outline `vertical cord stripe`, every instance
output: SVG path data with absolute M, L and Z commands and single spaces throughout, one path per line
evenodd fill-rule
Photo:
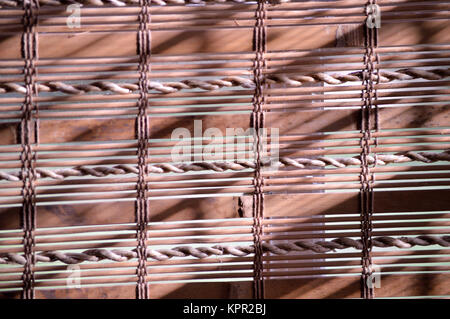
M 148 156 L 149 122 L 148 113 L 148 94 L 150 65 L 151 43 L 151 37 L 149 25 L 151 20 L 149 2 L 148 0 L 140 0 L 141 10 L 139 16 L 139 26 L 137 42 L 137 47 L 139 58 L 139 82 L 140 96 L 138 102 L 138 112 L 136 124 L 136 132 L 138 143 L 138 176 L 137 189 L 136 212 L 137 234 L 138 245 L 137 248 L 138 261 L 137 274 L 137 290 L 136 297 L 139 299 L 149 299 L 149 287 L 147 281 L 147 240 L 149 216 L 148 185 L 147 181 L 148 171 L 148 164 L 147 162 Z
M 361 170 L 360 179 L 361 183 L 360 196 L 361 232 L 361 238 L 363 247 L 361 263 L 362 265 L 361 288 L 361 297 L 365 299 L 372 299 L 374 296 L 374 289 L 372 283 L 373 267 L 371 255 L 372 247 L 372 217 L 374 210 L 374 193 L 373 186 L 374 178 L 374 173 L 370 171 L 368 158 L 371 154 L 372 124 L 370 118 L 375 117 L 375 129 L 378 130 L 378 112 L 374 102 L 377 96 L 374 84 L 374 79 L 378 78 L 373 61 L 378 59 L 374 51 L 377 46 L 377 29 L 375 26 L 369 27 L 368 22 L 365 25 L 365 46 L 366 50 L 364 58 L 365 69 L 363 73 L 363 102 L 361 118 L 361 130 L 362 136 L 360 142 L 362 151 L 361 154 Z M 367 19 L 371 19 L 373 13 L 370 9 L 377 2 L 374 0 L 369 0 L 366 6 Z
M 32 134 L 33 114 L 36 110 L 37 106 L 33 99 L 37 92 L 35 80 L 37 73 L 35 64 L 38 57 L 37 53 L 38 47 L 36 30 L 38 10 L 39 6 L 38 1 L 30 0 L 25 0 L 23 3 L 24 14 L 23 19 L 24 32 L 22 36 L 22 56 L 24 60 L 24 82 L 26 89 L 26 93 L 24 102 L 22 106 L 22 116 L 20 128 L 20 141 L 22 148 L 21 157 L 22 193 L 23 200 L 21 222 L 24 235 L 23 239 L 25 263 L 22 277 L 23 283 L 22 299 L 33 299 L 35 295 L 34 292 L 34 277 L 35 251 L 34 253 L 35 239 L 34 233 L 36 226 L 36 194 L 35 189 L 36 173 L 35 169 L 36 165 L 36 157 L 32 150 Z
M 261 173 L 261 153 L 262 149 L 261 138 L 262 130 L 264 127 L 264 113 L 263 109 L 264 99 L 264 87 L 265 83 L 264 79 L 263 70 L 266 66 L 265 57 L 267 36 L 267 32 L 265 23 L 266 15 L 266 7 L 265 0 L 259 0 L 255 14 L 256 21 L 254 31 L 254 48 L 255 52 L 254 69 L 255 92 L 253 99 L 253 110 L 252 114 L 251 125 L 254 131 L 254 147 L 256 167 L 253 182 L 255 189 L 253 196 L 253 220 L 254 218 L 253 232 L 255 251 L 253 266 L 254 276 L 254 298 L 259 299 L 264 299 L 263 258 L 262 240 L 263 230 L 262 221 L 264 217 L 264 201 L 263 186 L 264 182 Z

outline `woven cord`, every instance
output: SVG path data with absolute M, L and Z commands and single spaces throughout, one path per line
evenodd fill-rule
M 138 243 L 137 250 L 138 263 L 137 272 L 137 288 L 136 295 L 138 299 L 149 299 L 149 288 L 147 282 L 147 240 L 149 216 L 149 202 L 147 197 L 148 187 L 146 180 L 148 173 L 148 166 L 147 162 L 148 154 L 149 120 L 147 112 L 148 104 L 148 78 L 150 70 L 151 38 L 149 29 L 149 25 L 151 20 L 148 0 L 140 0 L 141 10 L 139 17 L 139 26 L 137 43 L 138 53 L 140 59 L 139 66 L 139 71 L 140 75 L 139 82 L 140 96 L 138 102 L 138 113 L 136 126 L 138 145 L 138 171 L 137 192 L 136 209 L 137 239 Z
M 36 173 L 35 169 L 36 163 L 36 159 L 31 147 L 32 141 L 32 133 L 33 113 L 37 107 L 32 98 L 37 94 L 37 88 L 35 82 L 35 78 L 37 74 L 35 63 L 37 58 L 37 33 L 36 31 L 38 2 L 33 0 L 24 0 L 23 5 L 24 14 L 23 18 L 24 32 L 22 38 L 22 56 L 24 60 L 24 82 L 26 89 L 26 93 L 22 109 L 21 129 L 20 140 L 22 148 L 21 159 L 22 194 L 23 198 L 22 215 L 21 221 L 24 234 L 23 242 L 25 263 L 22 278 L 23 284 L 22 299 L 34 299 L 34 266 L 36 259 L 34 248 L 35 244 L 34 231 L 36 227 L 36 196 L 35 189 Z
M 113 6 L 118 7 L 131 6 L 135 6 L 137 2 L 136 0 L 67 0 L 39 0 L 41 5 L 52 6 L 61 6 L 72 3 L 77 3 L 89 6 Z M 192 4 L 196 5 L 208 3 L 209 4 L 216 3 L 220 4 L 227 3 L 233 3 L 240 4 L 244 3 L 253 2 L 250 0 L 148 0 L 148 3 L 156 6 L 177 5 L 185 5 Z M 0 0 L 0 6 L 9 7 L 17 7 L 24 0 Z M 270 3 L 275 4 L 287 2 L 291 2 L 291 0 L 270 0 Z
M 363 73 L 363 102 L 361 118 L 361 131 L 362 135 L 361 140 L 361 171 L 360 178 L 361 182 L 360 197 L 361 230 L 362 254 L 361 265 L 362 263 L 361 290 L 361 297 L 365 299 L 372 299 L 374 295 L 373 285 L 369 284 L 372 279 L 373 270 L 371 257 L 372 245 L 372 217 L 374 209 L 374 196 L 373 183 L 375 178 L 373 172 L 370 171 L 368 158 L 371 152 L 370 146 L 372 137 L 371 132 L 372 126 L 371 119 L 373 115 L 376 121 L 374 129 L 378 130 L 378 109 L 374 106 L 377 95 L 374 83 L 375 73 L 374 61 L 376 58 L 375 49 L 377 46 L 377 28 L 369 27 L 366 22 L 365 29 L 365 44 L 366 50 L 364 58 L 365 69 Z M 376 0 L 369 0 L 366 9 L 367 18 L 370 19 L 372 12 L 367 9 L 376 4 Z
M 193 257 L 202 259 L 212 256 L 224 256 L 229 255 L 239 257 L 244 257 L 255 253 L 254 245 L 233 245 L 219 244 L 212 246 L 180 246 L 154 249 L 149 247 L 147 250 L 147 257 L 155 261 L 165 261 L 175 257 Z M 318 240 L 316 241 L 309 239 L 275 243 L 263 242 L 263 252 L 268 252 L 277 255 L 287 255 L 292 252 L 308 252 L 318 253 L 317 258 L 327 258 L 327 255 L 320 255 L 330 252 L 334 252 L 342 249 L 353 248 L 358 250 L 362 250 L 363 246 L 361 239 L 355 239 L 347 237 L 340 237 L 330 240 Z M 96 248 L 78 252 L 48 251 L 43 251 L 36 254 L 36 262 L 62 262 L 66 264 L 76 264 L 84 262 L 96 262 L 102 260 L 108 260 L 117 262 L 121 262 L 137 258 L 137 249 L 130 250 L 120 249 L 113 249 Z M 425 246 L 438 245 L 442 247 L 450 247 L 450 236 L 442 236 L 422 235 L 415 237 L 392 237 L 388 236 L 374 237 L 372 241 L 373 246 L 381 248 L 394 247 L 403 249 L 407 249 L 418 246 Z M 16 253 L 0 253 L 0 264 L 15 264 L 26 265 L 26 260 L 23 255 Z
M 251 125 L 254 131 L 255 172 L 253 182 L 255 189 L 253 196 L 253 216 L 254 222 L 253 229 L 254 245 L 255 249 L 253 266 L 254 276 L 254 299 L 264 299 L 263 263 L 263 246 L 262 239 L 263 231 L 262 220 L 264 217 L 264 209 L 263 178 L 261 172 L 261 153 L 262 149 L 261 138 L 262 130 L 264 127 L 264 114 L 263 110 L 264 98 L 264 89 L 265 81 L 263 75 L 263 70 L 266 66 L 264 55 L 266 51 L 266 28 L 265 24 L 266 12 L 266 7 L 265 0 L 259 0 L 255 14 L 256 21 L 254 31 L 254 48 L 255 52 L 254 69 L 254 73 L 255 91 L 253 99 L 253 110 L 251 120 Z
M 149 81 L 148 85 L 153 95 L 168 94 L 191 89 L 199 89 L 207 91 L 212 91 L 224 88 L 239 87 L 250 89 L 255 89 L 255 82 L 248 78 L 240 76 L 227 76 L 210 79 L 193 79 L 173 80 L 169 82 Z M 100 81 L 87 81 L 83 83 L 69 83 L 61 81 L 40 81 L 37 86 L 39 92 L 60 92 L 66 94 L 85 94 L 91 92 L 112 92 L 118 94 L 131 94 L 139 91 L 139 84 L 134 82 L 120 82 L 120 83 L 104 80 Z M 326 83 L 332 85 L 337 85 L 349 82 L 362 81 L 364 72 L 358 71 L 349 73 L 338 73 L 334 74 L 319 72 L 295 74 L 272 74 L 266 73 L 264 81 L 268 84 L 281 84 L 293 87 L 298 87 L 310 83 Z M 417 79 L 424 79 L 432 81 L 438 81 L 450 77 L 450 68 L 446 67 L 425 70 L 413 68 L 406 68 L 389 71 L 384 70 L 379 72 L 376 77 L 380 83 L 388 83 L 394 81 L 407 81 Z M 21 83 L 13 82 L 2 82 L 0 84 L 0 94 L 13 92 L 15 93 L 26 94 L 26 89 Z
M 56 169 L 36 168 L 36 177 L 41 179 L 48 178 L 56 180 L 62 180 L 69 177 L 80 176 L 88 176 L 103 177 L 111 175 L 138 174 L 139 171 L 136 165 L 121 164 L 112 166 L 94 166 L 96 167 L 79 166 L 68 168 Z M 211 170 L 217 172 L 223 172 L 228 170 L 235 171 L 240 171 L 256 168 L 254 160 L 237 160 L 235 161 L 201 162 L 171 164 L 167 163 L 149 164 L 147 166 L 149 172 L 158 174 L 175 173 L 183 173 L 191 171 L 202 171 Z M 300 169 L 310 168 L 314 166 L 323 167 L 331 166 L 335 168 L 344 168 L 356 165 L 361 167 L 361 155 L 353 157 L 337 158 L 332 157 L 300 158 L 279 157 L 278 162 L 274 162 L 269 159 L 262 159 L 261 166 L 293 167 Z M 440 161 L 450 161 L 450 150 L 442 152 L 416 152 L 410 151 L 405 153 L 393 154 L 379 154 L 366 156 L 368 163 L 381 166 L 385 166 L 392 163 L 406 163 L 415 161 L 428 164 Z M 16 171 L 12 172 L 0 171 L 0 180 L 4 180 L 12 182 L 16 182 L 21 180 L 21 171 Z

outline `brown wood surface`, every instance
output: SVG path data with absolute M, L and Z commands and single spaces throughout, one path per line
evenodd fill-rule
M 326 278 L 302 279 L 280 280 L 268 280 L 266 283 L 268 298 L 317 298 L 321 299 L 326 298 L 360 298 L 360 277 L 357 276 L 353 277 L 341 278 L 337 277 L 328 279 Z M 450 279 L 449 274 L 428 274 L 406 275 L 385 275 L 381 274 L 380 283 L 380 288 L 375 288 L 375 296 L 380 298 L 387 297 L 422 296 L 428 296 L 445 295 L 450 293 L 450 288 L 445 284 Z
M 40 34 L 39 46 L 40 58 L 92 57 L 97 56 L 111 57 L 116 56 L 134 56 L 136 52 L 136 33 L 132 32 L 115 33 L 107 32 L 94 33 L 88 32 L 80 32 L 71 34 Z M 230 29 L 205 29 L 197 31 L 152 31 L 152 54 L 180 54 L 214 52 L 219 53 L 226 53 L 251 51 L 252 28 Z M 321 26 L 300 26 L 270 27 L 268 33 L 268 50 L 309 50 L 330 47 L 335 47 L 337 43 L 336 36 L 343 34 L 338 25 L 323 25 Z M 384 24 L 380 31 L 380 46 L 428 44 L 439 44 L 449 42 L 450 26 L 442 21 L 426 21 Z M 20 33 L 7 33 L 1 38 L 0 54 L 1 58 L 20 58 Z
M 282 216 L 305 216 L 327 214 L 359 214 L 359 193 L 312 193 L 289 195 L 266 195 L 265 203 L 266 207 L 265 216 L 281 217 Z M 435 211 L 450 209 L 450 202 L 448 199 L 450 195 L 450 190 L 445 189 L 441 190 L 435 190 L 393 191 L 383 191 L 375 192 L 375 213 Z
M 311 299 L 342 298 L 360 298 L 360 280 L 359 276 L 346 277 L 314 278 L 275 280 L 266 280 L 265 284 L 266 292 L 266 298 Z M 188 283 L 166 284 L 150 284 L 150 290 L 151 298 L 190 299 L 204 299 L 251 298 L 251 282 L 216 282 L 212 283 Z M 380 288 L 375 288 L 375 297 L 381 298 L 415 296 L 437 296 L 448 295 L 450 291 L 448 284 L 450 274 L 424 274 L 380 275 Z M 37 290 L 36 297 L 40 299 L 69 298 L 107 298 L 114 299 L 135 298 L 135 286 L 127 286 L 61 289 Z M 19 298 L 20 293 L 16 292 L 0 293 L 0 298 Z
M 136 138 L 134 118 L 115 119 L 95 119 L 51 120 L 40 120 L 40 143 L 61 143 L 79 141 L 98 141 L 121 140 L 127 140 Z M 223 115 L 200 115 L 196 116 L 151 117 L 150 121 L 150 137 L 156 139 L 171 139 L 173 130 L 177 128 L 185 128 L 189 130 L 192 137 L 194 137 L 194 121 L 198 120 L 202 121 L 203 132 L 209 128 L 218 128 L 225 136 L 226 128 L 241 128 L 245 130 L 248 128 L 250 123 L 249 116 Z
M 38 206 L 38 213 L 37 217 L 38 227 L 60 227 L 69 226 L 113 224 L 134 222 L 134 201 L 122 202 L 112 201 L 101 203 L 91 203 L 64 205 L 50 205 Z M 265 195 L 265 217 L 271 217 L 288 216 L 292 217 L 333 214 L 359 214 L 359 193 L 313 193 L 282 195 Z M 198 220 L 220 218 L 238 218 L 238 199 L 234 197 L 210 197 L 212 198 L 151 200 L 151 220 L 155 222 L 165 221 Z M 443 189 L 441 190 L 388 191 L 375 192 L 375 213 L 418 212 L 450 210 L 450 190 Z M 19 228 L 20 207 L 0 208 L 0 229 L 15 229 Z
M 92 118 L 90 119 L 44 119 L 39 122 L 40 143 L 62 143 L 78 141 L 95 141 L 126 140 L 135 138 L 135 118 L 122 118 L 108 119 Z M 270 112 L 266 114 L 266 126 L 279 129 L 279 135 L 310 133 L 359 130 L 360 110 L 341 109 L 343 110 Z M 430 127 L 444 127 L 449 122 L 450 110 L 449 106 L 408 106 L 410 107 L 380 108 L 379 115 L 382 129 L 396 129 Z M 172 117 L 151 117 L 151 138 L 170 138 L 174 128 L 187 128 L 193 137 L 194 120 L 203 120 L 203 130 L 213 127 L 218 128 L 225 133 L 226 128 L 241 128 L 245 130 L 249 127 L 249 115 L 207 115 Z M 3 123 L 0 127 L 1 145 L 7 145 L 15 142 L 17 138 L 18 123 Z
M 266 115 L 266 122 L 268 127 L 278 127 L 280 135 L 321 132 L 346 131 L 359 130 L 360 114 L 360 110 L 340 109 L 336 110 L 298 111 L 289 111 L 280 113 L 276 112 L 271 112 Z M 444 126 L 449 122 L 450 110 L 449 106 L 407 106 L 409 107 L 379 108 L 379 118 L 381 129 L 394 129 L 409 128 L 432 127 L 439 127 Z
M 276 56 L 277 52 L 304 50 L 299 57 L 292 58 L 290 73 L 297 74 L 305 72 L 309 66 L 294 66 L 303 58 L 312 58 L 330 55 L 336 47 L 351 50 L 363 50 L 363 6 L 360 11 L 352 11 L 352 18 L 323 18 L 323 12 L 313 20 L 329 23 L 322 25 L 297 25 L 306 21 L 292 20 L 286 26 L 273 26 L 276 20 L 269 20 L 267 48 L 269 55 Z M 152 31 L 152 53 L 163 59 L 186 54 L 195 56 L 203 53 L 246 54 L 246 61 L 253 58 L 253 20 L 240 21 L 238 16 L 218 10 L 214 14 L 219 19 L 212 19 L 201 27 L 169 30 L 156 29 Z M 380 52 L 434 50 L 434 44 L 444 45 L 450 42 L 450 24 L 441 4 L 436 4 L 436 11 L 417 17 L 414 11 L 431 9 L 422 3 L 420 7 L 406 6 L 404 1 L 384 1 L 383 5 L 395 3 L 383 9 L 382 27 L 379 31 Z M 62 58 L 129 57 L 136 60 L 136 31 L 111 32 L 108 25 L 84 26 L 81 30 L 65 30 L 64 24 L 55 29 L 56 33 L 39 32 L 39 57 L 56 61 Z M 39 123 L 40 144 L 56 143 L 135 140 L 135 118 L 98 118 L 88 115 L 72 119 L 54 119 L 42 118 Z M 37 228 L 133 223 L 135 219 L 135 202 L 106 201 L 105 202 L 44 205 L 37 207 Z M 360 213 L 358 192 L 332 193 L 318 193 L 265 195 L 265 218 L 300 217 Z M 279 127 L 281 135 L 355 131 L 360 130 L 360 110 L 347 109 L 336 103 L 339 109 L 331 110 L 318 109 L 269 111 L 266 115 L 266 127 Z M 151 200 L 150 205 L 150 221 L 155 222 L 193 220 L 204 220 L 239 217 L 238 197 Z M 359 276 L 343 277 L 266 280 L 266 298 L 360 298 L 360 280 Z M 375 216 L 381 213 L 442 212 L 450 210 L 450 189 L 439 190 L 387 191 L 375 191 Z M 436 104 L 423 106 L 411 101 L 409 106 L 391 108 L 379 107 L 381 129 L 438 128 L 448 126 L 450 113 L 447 100 L 441 98 Z M 441 274 L 381 274 L 381 287 L 374 290 L 377 297 L 428 296 L 450 295 L 449 272 Z M 185 283 L 151 284 L 150 291 L 151 298 L 252 298 L 252 282 L 212 282 L 208 283 Z M 151 117 L 151 138 L 170 138 L 173 128 L 184 127 L 192 132 L 194 120 L 203 120 L 203 129 L 216 127 L 224 131 L 228 127 L 249 128 L 251 106 L 249 102 L 246 114 Z M 36 298 L 135 298 L 135 285 L 109 287 L 84 287 L 80 289 L 53 289 L 36 291 Z M 21 38 L 22 28 L 18 16 L 13 24 L 1 26 L 0 48 L 0 60 L 21 59 Z M 0 230 L 20 229 L 21 207 L 1 207 L 0 212 Z M 8 123 L 0 123 L 0 145 L 12 145 L 18 142 L 19 116 Z M 305 86 L 285 90 L 291 94 L 297 93 L 297 97 L 289 98 L 290 107 L 298 101 L 300 108 L 309 107 L 311 91 L 321 92 L 323 85 L 311 87 Z M 421 95 L 424 86 L 433 86 L 435 82 L 422 80 L 423 84 L 398 83 L 397 88 L 416 88 L 409 98 Z M 57 10 L 48 21 L 43 20 L 38 30 L 48 31 L 52 23 L 68 14 Z M 280 14 L 287 18 L 293 8 L 305 9 L 306 3 L 288 3 L 280 6 L 289 10 L 283 13 L 270 12 L 268 16 Z M 0 292 L 0 298 L 19 298 L 21 292 Z M 77 102 L 78 96 L 64 96 L 53 99 L 63 102 Z M 1 105 L 21 107 L 21 97 L 10 102 L 0 101 Z M 407 60 L 385 63 L 401 67 L 414 64 Z M 344 58 L 335 69 L 351 70 Z M 394 15 L 401 11 L 406 20 L 394 22 Z M 326 69 L 328 65 L 317 63 L 315 70 Z M 245 217 L 252 216 L 247 201 Z M 326 106 L 326 101 L 318 98 L 317 105 Z M 275 98 L 286 95 L 279 91 L 271 96 Z M 382 85 L 381 89 L 391 88 L 391 84 Z M 354 232 L 359 233 L 359 225 L 355 224 Z M 436 62 L 426 62 L 431 66 L 440 65 Z M 120 8 L 110 9 L 119 15 Z M 254 92 L 248 89 L 245 94 L 251 96 Z M 91 32 L 104 28 L 107 32 Z M 169 100 L 177 95 L 165 95 Z M 179 23 L 196 23 L 183 21 L 180 17 Z M 343 90 L 337 87 L 325 90 Z M 285 72 L 281 66 L 277 73 Z M 183 61 L 181 56 L 173 59 Z M 211 98 L 216 93 L 207 93 Z M 272 103 L 287 103 L 279 100 Z M 22 76 L 20 72 L 12 75 Z M 437 97 L 443 94 L 433 93 Z
M 112 224 L 125 223 L 133 223 L 135 220 L 135 204 L 132 200 L 127 202 L 109 202 L 102 203 L 42 206 L 38 207 L 38 227 L 53 227 Z M 152 200 L 150 206 L 151 222 L 169 221 L 196 220 L 238 217 L 237 206 L 237 200 L 233 197 L 210 197 L 212 198 Z

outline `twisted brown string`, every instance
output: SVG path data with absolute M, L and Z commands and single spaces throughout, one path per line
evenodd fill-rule
M 97 6 L 130 6 L 139 5 L 139 0 L 39 0 L 39 2 L 42 6 L 46 5 L 51 6 L 60 6 L 75 3 L 86 5 Z M 254 0 L 149 0 L 148 3 L 160 6 L 171 5 L 197 4 L 216 3 L 243 3 L 254 2 Z M 0 7 L 16 7 L 20 5 L 24 0 L 0 0 Z M 272 4 L 276 4 L 288 2 L 292 0 L 271 0 L 268 2 Z
M 138 146 L 138 172 L 136 210 L 137 237 L 138 243 L 136 250 L 138 258 L 137 277 L 138 277 L 136 291 L 136 295 L 138 299 L 149 299 L 149 287 L 147 281 L 147 268 L 146 264 L 147 260 L 147 242 L 149 215 L 148 184 L 145 178 L 149 173 L 147 161 L 148 155 L 149 123 L 149 118 L 147 112 L 148 106 L 148 94 L 150 66 L 151 42 L 151 35 L 149 26 L 151 19 L 148 0 L 140 0 L 141 11 L 139 15 L 139 27 L 137 41 L 138 54 L 140 58 L 139 67 L 139 88 L 140 96 L 138 102 L 138 114 L 136 123 Z
M 255 169 L 253 181 L 255 189 L 253 195 L 253 205 L 252 203 L 254 225 L 253 223 L 254 253 L 253 269 L 254 281 L 254 298 L 259 299 L 264 299 L 263 258 L 263 241 L 262 243 L 263 228 L 262 221 L 264 217 L 264 192 L 263 187 L 264 181 L 261 173 L 262 145 L 261 136 L 264 126 L 264 91 L 265 81 L 263 72 L 266 67 L 265 55 L 266 49 L 266 27 L 265 23 L 266 15 L 266 0 L 258 0 L 255 16 L 256 21 L 254 30 L 253 47 L 255 53 L 254 68 L 253 66 L 254 76 L 255 92 L 253 98 L 253 111 L 251 117 L 251 126 L 254 130 L 254 135 Z
M 21 144 L 22 148 L 21 159 L 22 166 L 21 170 L 22 184 L 22 194 L 23 200 L 21 221 L 24 234 L 23 242 L 24 248 L 24 269 L 22 278 L 23 284 L 22 298 L 27 299 L 34 299 L 34 269 L 35 259 L 34 246 L 35 244 L 34 231 L 36 227 L 36 198 L 35 187 L 36 173 L 35 171 L 36 159 L 31 147 L 32 141 L 32 133 L 33 113 L 37 107 L 33 99 L 37 92 L 35 84 L 35 78 L 37 75 L 35 64 L 37 57 L 37 33 L 36 31 L 38 3 L 32 0 L 27 0 L 23 2 L 23 8 L 24 12 L 23 19 L 24 32 L 22 38 L 22 56 L 25 62 L 24 69 L 24 86 L 26 90 L 24 102 L 22 106 L 21 133 Z
M 361 260 L 362 268 L 361 285 L 361 294 L 363 299 L 372 299 L 374 295 L 373 285 L 369 285 L 368 280 L 372 280 L 372 260 L 371 256 L 372 246 L 372 217 L 374 210 L 374 192 L 373 188 L 374 174 L 370 171 L 368 159 L 367 159 L 371 152 L 371 132 L 372 128 L 371 121 L 374 111 L 374 106 L 377 96 L 374 81 L 380 78 L 375 76 L 377 73 L 375 69 L 374 62 L 376 55 L 375 50 L 378 40 L 376 27 L 369 27 L 367 22 L 364 27 L 365 31 L 365 46 L 366 50 L 364 58 L 365 68 L 362 81 L 364 88 L 362 94 L 364 104 L 361 109 L 361 131 L 362 135 L 361 140 L 361 172 L 360 177 L 361 181 L 360 198 L 361 228 L 362 255 Z M 376 5 L 376 0 L 368 0 L 366 7 L 367 20 L 372 18 L 373 13 L 369 9 L 372 5 Z M 375 127 L 378 129 L 378 122 Z M 379 118 L 376 114 L 374 118 Z M 379 110 L 376 108 L 375 113 Z
M 162 94 L 174 93 L 186 89 L 194 89 L 198 88 L 207 91 L 211 91 L 229 87 L 255 88 L 255 82 L 248 78 L 236 76 L 230 76 L 225 78 L 208 80 L 189 79 L 178 81 L 166 82 L 148 81 L 147 86 L 149 90 L 153 90 Z M 92 92 L 101 92 L 110 91 L 119 94 L 128 94 L 139 91 L 139 83 L 101 81 L 79 84 L 71 84 L 59 81 L 50 81 L 37 84 L 37 88 L 39 92 L 60 92 L 68 94 L 82 94 Z M 364 72 L 359 71 L 347 74 L 329 74 L 321 72 L 307 75 L 266 75 L 266 80 L 267 84 L 283 84 L 295 87 L 301 86 L 305 83 L 326 83 L 332 85 L 342 84 L 348 82 L 361 81 L 369 74 L 364 75 Z M 370 75 L 372 80 L 378 83 L 386 83 L 398 80 L 403 81 L 416 79 L 437 80 L 441 80 L 450 76 L 450 68 L 443 68 L 428 70 L 409 68 L 411 69 L 401 69 L 394 71 L 380 71 L 379 73 Z M 0 94 L 8 93 L 12 92 L 26 94 L 26 88 L 21 84 L 13 82 L 0 82 Z
M 188 257 L 190 256 L 202 259 L 212 256 L 222 256 L 229 255 L 240 257 L 255 253 L 254 245 L 240 245 L 236 246 L 228 245 L 217 245 L 213 246 L 194 247 L 190 246 L 182 246 L 166 249 L 153 249 L 147 248 L 146 253 L 147 258 L 159 261 L 163 261 L 175 257 Z M 343 249 L 352 248 L 359 250 L 363 250 L 363 244 L 361 239 L 354 239 L 346 237 L 342 237 L 327 241 L 321 241 L 301 240 L 284 243 L 275 243 L 273 244 L 265 242 L 262 245 L 263 253 L 267 252 L 277 255 L 286 255 L 292 252 L 309 251 L 316 253 L 325 253 Z M 90 249 L 80 253 L 53 251 L 47 251 L 36 254 L 36 260 L 39 262 L 54 262 L 58 261 L 68 264 L 75 264 L 87 261 L 94 262 L 104 260 L 108 260 L 120 262 L 138 258 L 137 250 L 103 249 Z M 410 248 L 416 246 L 426 246 L 437 245 L 443 247 L 450 247 L 450 236 L 436 236 L 424 235 L 415 237 L 401 237 L 397 238 L 385 236 L 381 237 L 374 237 L 372 240 L 373 246 L 381 248 L 395 247 L 403 249 Z M 14 253 L 2 253 L 0 256 L 0 264 L 15 264 L 26 265 L 26 259 L 23 255 Z
M 70 177 L 87 176 L 104 177 L 110 175 L 139 174 L 139 169 L 135 166 L 125 164 L 121 164 L 110 167 L 103 166 L 95 167 L 86 167 L 82 166 L 52 170 L 41 168 L 35 168 L 37 178 L 49 178 L 59 180 Z M 147 164 L 148 173 L 183 173 L 191 171 L 197 171 L 212 170 L 218 172 L 223 172 L 229 170 L 236 171 L 240 171 L 248 169 L 255 169 L 256 165 L 254 161 L 239 160 L 231 162 L 201 162 L 174 164 Z M 361 155 L 353 157 L 345 158 L 318 157 L 313 159 L 307 158 L 294 158 L 280 157 L 278 163 L 268 160 L 261 160 L 261 166 L 267 166 L 274 165 L 277 167 L 295 167 L 299 169 L 304 169 L 312 167 L 321 167 L 332 166 L 338 168 L 343 168 L 354 165 L 361 165 Z M 392 163 L 403 163 L 415 161 L 426 163 L 433 163 L 439 161 L 450 161 L 450 151 L 446 151 L 441 153 L 421 152 L 408 152 L 403 154 L 391 155 L 378 155 L 374 156 L 368 155 L 366 158 L 368 164 L 385 165 Z M 14 172 L 4 172 L 0 171 L 0 180 L 13 181 L 20 181 L 22 174 L 20 171 Z

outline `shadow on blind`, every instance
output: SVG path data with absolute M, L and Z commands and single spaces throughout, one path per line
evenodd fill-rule
M 450 87 L 450 1 L 382 0 L 294 1 L 78 0 L 68 6 L 63 0 L 0 0 L 0 298 L 333 298 L 450 297 L 450 126 L 449 115 Z

